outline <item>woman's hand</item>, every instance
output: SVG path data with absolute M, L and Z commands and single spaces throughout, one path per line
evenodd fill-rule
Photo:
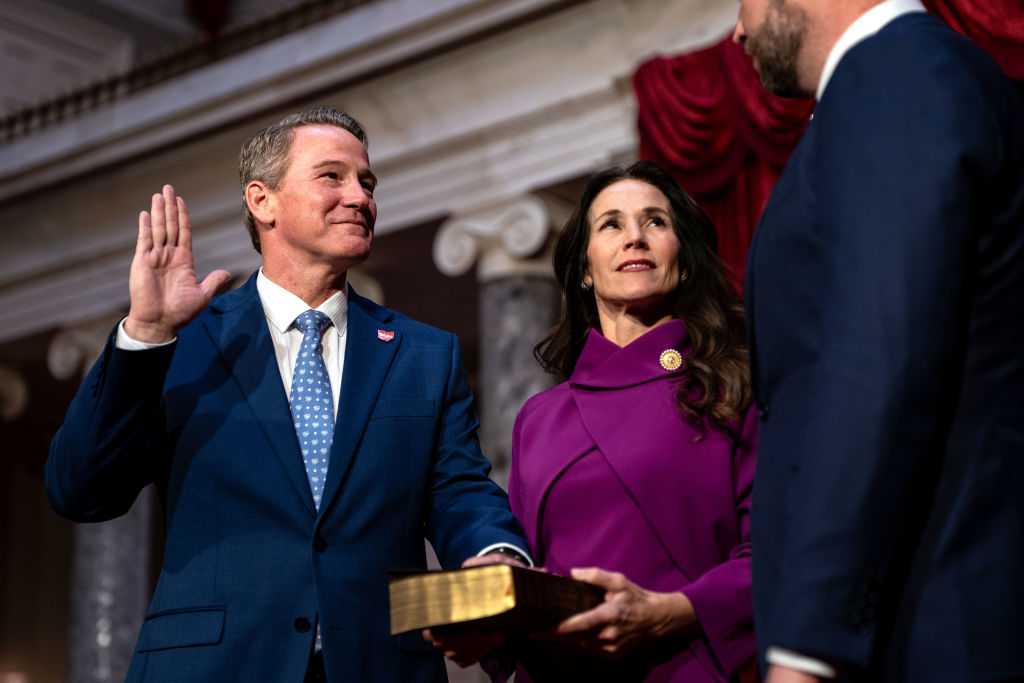
M 682 638 L 695 632 L 698 627 L 696 614 L 690 600 L 682 593 L 662 593 L 645 590 L 633 583 L 622 574 L 595 568 L 572 569 L 573 578 L 597 585 L 606 590 L 605 602 L 597 607 L 566 619 L 555 630 L 556 635 L 571 637 L 590 649 L 617 657 L 626 655 L 641 647 L 670 638 Z

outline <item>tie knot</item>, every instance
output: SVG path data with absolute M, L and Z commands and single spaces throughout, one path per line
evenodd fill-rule
M 294 325 L 305 334 L 316 332 L 319 336 L 331 323 L 330 318 L 325 314 L 316 310 L 310 309 L 300 314 L 294 321 Z

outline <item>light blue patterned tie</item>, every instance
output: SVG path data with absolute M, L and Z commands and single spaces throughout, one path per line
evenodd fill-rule
M 331 325 L 331 319 L 317 310 L 307 310 L 295 319 L 294 326 L 304 333 L 293 372 L 290 401 L 293 419 L 315 505 L 319 509 L 328 467 L 329 455 L 333 437 L 333 399 L 329 378 L 323 358 L 321 338 L 324 330 Z

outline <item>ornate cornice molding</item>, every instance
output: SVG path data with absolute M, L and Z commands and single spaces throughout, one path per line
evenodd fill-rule
M 465 216 L 547 188 L 635 154 L 635 106 L 629 79 L 635 65 L 652 52 L 674 52 L 718 39 L 736 13 L 733 0 L 596 0 L 580 5 L 560 5 L 558 11 L 342 89 L 316 100 L 348 109 L 371 131 L 370 155 L 378 175 L 379 235 L 449 216 Z M 266 110 L 258 119 L 220 129 L 198 124 L 199 137 L 0 205 L 0 341 L 87 320 L 127 308 L 127 274 L 134 244 L 136 215 L 163 182 L 172 182 L 189 203 L 195 235 L 196 266 L 201 275 L 220 267 L 238 275 L 253 271 L 260 263 L 242 227 L 236 165 L 239 143 L 258 126 L 278 118 L 279 112 Z M 236 104 L 229 100 L 212 105 L 211 116 L 222 117 Z M 132 142 L 110 144 L 116 158 L 132 153 Z M 475 16 L 495 2 L 467 2 L 467 14 Z M 0 147 L 0 169 L 11 159 L 11 151 Z M 195 84 L 180 82 L 178 96 Z M 146 134 L 124 133 L 141 142 Z M 390 6 L 387 0 L 364 9 Z M 75 156 L 52 166 L 75 163 Z M 522 10 L 526 3 L 507 3 Z
M 393 66 L 560 3 L 556 0 L 377 0 L 253 48 L 119 98 L 96 110 L 76 112 L 73 101 L 62 111 L 63 121 L 29 137 L 16 139 L 0 148 L 0 201 L 86 172 L 161 148 L 217 128 L 244 120 L 339 84 L 361 81 Z

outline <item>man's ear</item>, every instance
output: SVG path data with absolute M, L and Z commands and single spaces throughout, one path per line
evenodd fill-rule
M 267 185 L 259 180 L 252 180 L 246 185 L 244 194 L 246 202 L 250 212 L 257 221 L 263 224 L 273 226 L 275 217 L 276 207 L 275 196 Z

